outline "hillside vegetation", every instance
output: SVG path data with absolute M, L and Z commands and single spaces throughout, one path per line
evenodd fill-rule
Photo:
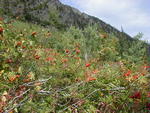
M 149 61 L 147 54 L 147 48 L 145 42 L 141 41 L 140 42 L 141 34 L 137 35 L 133 41 L 124 40 L 123 35 L 116 37 L 112 34 L 105 33 L 98 29 L 97 25 L 93 26 L 89 26 L 82 30 L 74 27 L 69 28 L 67 31 L 60 31 L 53 29 L 49 29 L 33 24 L 20 21 L 18 19 L 0 18 L 0 112 L 5 113 L 147 113 L 150 108 L 149 75 L 148 68 L 150 68 L 148 65 Z

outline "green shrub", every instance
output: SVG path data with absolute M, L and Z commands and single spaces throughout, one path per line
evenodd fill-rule
M 138 39 L 135 39 L 130 46 L 129 49 L 120 47 L 120 40 L 113 35 L 102 32 L 96 26 L 89 26 L 82 30 L 72 27 L 65 32 L 47 29 L 40 26 L 21 22 L 17 20 L 11 20 L 9 24 L 6 24 L 6 20 L 1 21 L 1 25 L 4 30 L 0 36 L 0 108 L 0 112 L 19 112 L 23 113 L 32 112 L 42 113 L 57 112 L 69 113 L 76 112 L 82 113 L 87 112 L 101 112 L 105 111 L 108 113 L 116 112 L 129 113 L 146 113 L 148 110 L 145 105 L 149 102 L 149 80 L 147 76 L 149 73 L 147 69 L 148 67 L 145 63 L 147 60 L 146 51 L 144 43 Z M 125 50 L 121 52 L 120 50 Z

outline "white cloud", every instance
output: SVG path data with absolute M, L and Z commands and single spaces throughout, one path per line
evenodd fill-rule
M 145 37 L 144 38 L 148 40 L 148 36 L 150 36 L 150 14 L 143 9 L 141 5 L 141 2 L 142 4 L 143 0 L 71 0 L 71 1 L 74 5 L 75 6 L 84 12 L 97 17 L 114 26 L 119 29 L 123 26 L 124 30 L 131 35 L 135 35 L 139 32 L 143 32 L 145 35 Z M 149 30 L 149 31 L 147 30 L 148 28 Z M 64 0 L 66 1 L 68 0 Z M 150 39 L 149 40 L 150 42 Z

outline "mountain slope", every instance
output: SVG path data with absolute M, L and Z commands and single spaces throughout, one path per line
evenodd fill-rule
M 149 108 L 149 90 L 148 75 L 149 75 L 146 57 L 146 48 L 144 47 L 142 42 L 137 39 L 131 46 L 123 49 L 124 50 L 122 56 L 119 49 L 123 47 L 119 42 L 118 38 L 108 34 L 102 35 L 96 27 L 90 26 L 82 30 L 72 27 L 64 32 L 47 29 L 43 27 L 26 22 L 27 23 L 13 19 L 1 19 L 0 20 L 0 113 L 9 113 L 13 112 L 24 113 L 82 113 L 88 112 L 89 113 L 103 112 L 110 113 L 116 113 L 120 112 L 125 113 L 147 113 Z
M 58 0 L 17 0 L 0 0 L 0 6 L 3 11 L 4 14 L 9 14 L 15 17 L 20 16 L 25 18 L 25 20 L 31 21 L 35 23 L 36 21 L 39 25 L 40 24 L 47 26 L 52 26 L 60 29 L 65 28 L 72 26 L 75 26 L 80 28 L 84 28 L 88 25 L 98 24 L 100 29 L 108 33 L 112 33 L 116 35 L 119 39 L 121 34 L 122 35 L 130 40 L 131 40 L 131 37 L 125 33 L 122 33 L 118 30 L 108 24 L 97 18 L 92 16 L 90 16 L 84 13 L 82 13 L 76 9 L 66 5 L 64 5 Z
M 145 43 L 145 42 L 138 40 L 141 35 L 137 35 L 133 40 L 135 41 L 130 41 L 123 38 L 125 34 L 119 32 L 115 35 L 111 32 L 107 31 L 104 26 L 99 30 L 100 26 L 87 26 L 84 22 L 84 18 L 78 19 L 84 15 L 71 7 L 62 5 L 59 1 L 55 0 L 45 1 L 47 0 L 0 0 L 1 9 L 0 20 L 0 113 L 98 113 L 102 112 L 111 113 L 147 113 L 150 108 L 149 97 L 150 99 L 149 86 L 148 58 Z M 107 29 L 110 27 L 105 24 Z M 39 24 L 44 26 L 37 25 Z

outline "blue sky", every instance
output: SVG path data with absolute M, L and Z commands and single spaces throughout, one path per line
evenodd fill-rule
M 150 0 L 60 0 L 61 2 L 65 4 L 70 5 L 78 9 L 82 12 L 84 12 L 88 14 L 99 18 L 109 24 L 115 27 L 120 30 L 122 25 L 125 32 L 132 36 L 134 36 L 140 32 L 141 32 L 144 34 L 143 38 L 144 40 L 148 40 L 150 43 Z

